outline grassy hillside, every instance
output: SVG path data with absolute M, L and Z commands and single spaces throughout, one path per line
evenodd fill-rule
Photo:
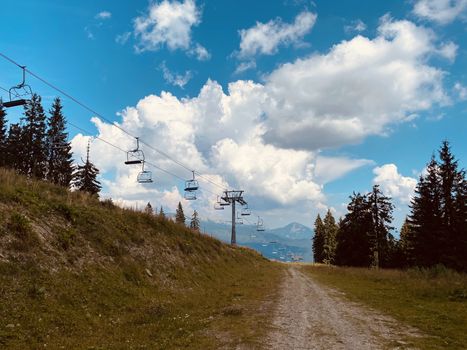
M 466 326 L 467 322 L 467 275 L 454 272 L 441 267 L 430 269 L 415 269 L 406 271 L 396 270 L 376 270 L 372 269 L 332 267 L 321 265 L 305 265 L 304 270 L 319 281 L 344 291 L 346 297 L 352 300 L 367 304 L 374 308 L 394 317 L 404 323 L 418 328 L 425 336 L 406 339 L 408 348 L 415 347 L 422 349 L 465 349 L 467 342 Z
M 62 188 L 38 181 L 31 181 L 0 168 L 0 348 L 15 349 L 37 348 L 60 349 L 160 349 L 179 348 L 202 349 L 232 348 L 239 344 L 254 346 L 266 331 L 272 305 L 263 301 L 267 299 L 274 300 L 275 287 L 280 277 L 280 267 L 267 261 L 252 250 L 231 247 L 207 236 L 201 235 L 166 220 L 140 213 L 115 207 L 111 202 L 101 202 L 82 193 L 71 193 Z

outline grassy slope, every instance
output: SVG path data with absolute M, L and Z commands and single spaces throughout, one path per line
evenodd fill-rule
M 408 338 L 409 343 L 422 349 L 465 349 L 467 342 L 467 275 L 443 269 L 401 271 L 397 270 L 374 270 L 358 268 L 343 268 L 314 265 L 304 266 L 305 271 L 321 282 L 344 291 L 346 296 L 353 300 L 364 303 L 394 317 L 406 324 L 416 327 L 429 337 Z
M 282 272 L 280 267 L 267 261 L 251 250 L 227 246 L 212 238 L 194 233 L 171 222 L 103 203 L 80 193 L 70 193 L 65 190 L 43 182 L 28 181 L 0 168 L 0 348 L 22 349 L 31 348 L 68 349 L 157 349 L 180 348 L 201 349 L 234 348 L 237 344 L 257 345 L 268 328 L 271 306 L 275 296 L 273 292 Z

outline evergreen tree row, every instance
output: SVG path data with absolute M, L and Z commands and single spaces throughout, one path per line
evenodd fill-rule
M 451 152 L 449 143 L 444 141 L 439 151 L 439 161 L 433 155 L 426 169 L 426 173 L 420 176 L 411 205 L 411 212 L 401 228 L 399 241 L 395 240 L 391 233 L 394 207 L 389 197 L 385 196 L 376 184 L 369 194 L 354 193 L 350 198 L 346 213 L 337 226 L 329 210 L 323 222 L 318 214 L 315 224 L 315 235 L 313 239 L 313 253 L 315 262 L 349 266 L 374 267 L 410 267 L 415 266 L 428 267 L 440 264 L 453 269 L 467 271 L 467 182 L 464 169 L 458 169 L 458 164 Z
M 72 159 L 71 145 L 68 141 L 68 134 L 66 130 L 66 120 L 63 114 L 63 108 L 60 98 L 56 98 L 47 116 L 42 106 L 41 96 L 33 94 L 30 101 L 24 106 L 24 113 L 19 123 L 11 123 L 7 129 L 8 124 L 6 112 L 0 102 L 0 166 L 11 168 L 26 176 L 49 181 L 55 184 L 69 188 L 73 184 L 76 189 L 96 194 L 100 191 L 100 185 L 96 179 L 98 172 L 97 168 L 89 161 L 89 148 L 87 159 L 84 165 L 75 168 Z

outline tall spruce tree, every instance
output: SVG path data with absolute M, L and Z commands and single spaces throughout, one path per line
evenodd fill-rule
M 354 193 L 350 198 L 350 202 L 347 208 L 348 212 L 340 223 L 340 225 L 337 236 L 337 243 L 335 261 L 336 265 L 355 266 L 369 267 L 372 260 L 369 238 L 372 230 L 372 218 L 368 203 L 367 197 L 358 193 Z
M 153 211 L 152 204 L 151 206 L 150 202 L 148 202 L 145 208 L 144 212 L 149 215 L 153 215 L 154 212 Z
M 90 153 L 90 143 L 88 143 L 87 150 L 87 155 L 85 163 L 83 165 L 79 165 L 74 175 L 73 184 L 74 187 L 81 191 L 87 192 L 93 195 L 97 196 L 100 191 L 101 187 L 100 183 L 97 179 L 97 175 L 99 174 L 99 170 L 95 166 L 92 162 L 91 164 L 89 153 Z
M 386 266 L 389 264 L 390 258 L 389 239 L 393 237 L 388 233 L 394 228 L 390 225 L 393 219 L 392 212 L 394 207 L 391 202 L 389 197 L 384 196 L 379 187 L 379 185 L 374 185 L 371 192 L 367 195 L 367 201 L 370 213 L 371 213 L 371 225 L 368 231 L 369 235 L 371 249 L 373 253 L 372 266 L 377 267 Z
M 337 244 L 336 239 L 338 228 L 338 226 L 329 208 L 323 222 L 324 226 L 323 263 L 328 264 L 333 264 L 335 259 L 336 247 Z
M 185 225 L 186 220 L 181 202 L 180 201 L 176 210 L 175 222 L 179 224 L 181 224 Z
M 414 243 L 414 239 L 412 238 L 413 232 L 408 218 L 406 217 L 400 231 L 400 238 L 398 242 L 399 258 L 399 263 L 397 267 L 406 267 L 415 265 Z
M 438 173 L 438 163 L 433 155 L 427 167 L 427 175 L 421 176 L 415 190 L 415 194 L 411 203 L 411 213 L 408 221 L 411 233 L 409 240 L 409 244 L 413 247 L 413 256 L 407 257 L 418 266 L 431 266 L 440 263 L 442 254 L 446 245 L 445 238 L 442 234 L 443 230 L 442 225 L 441 190 L 440 181 Z
M 10 124 L 6 145 L 6 165 L 11 168 L 23 173 L 24 165 L 25 161 L 23 144 L 23 140 L 24 134 L 21 127 L 18 123 L 13 123 L 15 124 Z
M 47 156 L 46 133 L 46 117 L 41 102 L 41 98 L 38 94 L 33 94 L 30 101 L 25 105 L 24 116 L 21 121 L 24 125 L 22 129 L 23 133 L 23 142 L 24 162 L 21 171 L 28 176 L 40 179 L 45 179 L 47 168 Z
M 190 228 L 194 231 L 199 232 L 200 230 L 200 222 L 198 214 L 196 210 L 194 210 L 194 211 L 191 218 L 190 224 Z
M 313 261 L 316 263 L 322 263 L 324 258 L 324 241 L 325 231 L 324 224 L 319 214 L 318 214 L 314 224 L 314 233 L 312 246 L 313 256 Z
M 165 215 L 162 205 L 161 205 L 159 213 L 159 217 L 161 218 L 165 218 Z
M 47 179 L 51 182 L 65 187 L 69 187 L 73 177 L 73 171 L 74 171 L 72 158 L 71 145 L 67 140 L 69 135 L 66 131 L 66 120 L 63 114 L 61 100 L 57 97 L 54 102 L 50 111 L 50 116 L 48 120 L 47 141 Z
M 2 103 L 1 98 L 0 101 L 0 167 L 4 167 L 8 165 L 7 154 L 7 136 L 8 138 L 6 124 L 7 126 L 6 113 Z

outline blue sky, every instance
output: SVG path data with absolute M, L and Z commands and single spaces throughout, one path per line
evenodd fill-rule
M 201 181 L 202 189 L 196 202 L 183 202 L 189 211 L 197 208 L 205 219 L 228 220 L 228 214 L 211 210 L 221 187 L 242 188 L 255 213 L 264 217 L 267 225 L 272 228 L 295 220 L 311 226 L 316 214 L 331 207 L 338 216 L 344 214 L 348 196 L 354 191 L 367 191 L 376 182 L 395 200 L 397 227 L 405 215 L 415 182 L 431 155 L 445 138 L 451 141 L 454 153 L 463 167 L 467 158 L 467 141 L 464 135 L 467 128 L 467 0 L 371 1 L 302 1 L 298 0 L 256 1 L 75 1 L 26 1 L 3 3 L 0 17 L 1 51 L 88 105 L 110 120 L 186 165 L 202 173 L 221 186 Z M 134 182 L 138 169 L 123 166 L 124 154 L 95 139 L 92 148 L 92 159 L 101 170 L 105 195 L 125 205 L 142 205 L 148 201 L 171 212 L 183 195 L 181 180 L 154 169 L 155 184 L 145 187 Z M 89 136 L 99 136 L 125 149 L 131 149 L 134 141 L 104 121 L 97 121 L 92 114 L 64 97 L 65 112 L 69 121 L 91 132 L 86 134 L 70 126 L 70 134 L 77 159 L 82 156 Z M 146 155 L 151 162 L 183 178 L 191 177 L 188 171 L 152 150 L 146 149 Z M 17 83 L 21 72 L 7 61 L 0 60 L 0 87 L 7 88 Z M 57 93 L 32 77 L 27 78 L 34 91 L 42 95 L 46 109 Z M 17 120 L 20 110 L 8 112 L 11 121 Z

